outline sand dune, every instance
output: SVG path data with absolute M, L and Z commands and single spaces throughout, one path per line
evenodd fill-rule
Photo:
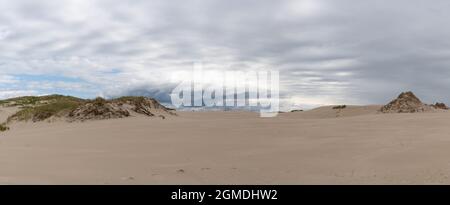
M 332 117 L 335 113 L 326 107 L 302 113 L 284 113 L 275 118 L 259 118 L 257 113 L 241 112 L 178 112 L 179 116 L 165 119 L 140 117 L 71 123 L 61 122 L 49 123 L 45 122 L 13 124 L 11 130 L 0 134 L 0 184 L 7 184 L 274 184 L 450 184 L 449 174 L 450 166 L 450 148 L 449 128 L 450 112 L 402 114 L 375 114 L 376 107 L 350 107 L 341 113 L 343 117 Z

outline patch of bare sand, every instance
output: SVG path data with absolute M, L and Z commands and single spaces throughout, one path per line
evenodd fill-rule
M 17 107 L 8 107 L 0 106 L 0 123 L 2 123 L 6 121 L 8 117 L 14 114 L 18 111 L 21 110 Z
M 90 121 L 82 123 L 47 122 L 14 124 L 11 130 L 0 134 L 0 184 L 7 184 L 270 184 L 450 184 L 449 174 L 450 168 L 450 143 L 448 123 L 450 116 L 449 112 L 410 114 L 371 114 L 337 118 L 304 118 L 296 113 L 286 113 L 274 118 L 259 118 L 257 113 L 237 112 L 178 112 L 179 116 L 166 119 L 139 117 L 98 121 Z

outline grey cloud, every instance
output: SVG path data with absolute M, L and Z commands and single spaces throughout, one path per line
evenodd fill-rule
M 166 82 L 171 73 L 178 70 L 190 70 L 192 61 L 201 60 L 221 65 L 233 65 L 233 69 L 251 69 L 261 66 L 280 70 L 283 97 L 297 99 L 297 104 L 338 103 L 384 103 L 403 90 L 413 90 L 426 101 L 438 101 L 450 102 L 450 94 L 446 93 L 449 86 L 450 47 L 449 2 L 444 0 L 429 1 L 423 0 L 382 0 L 376 1 L 332 0 L 262 1 L 251 0 L 209 1 L 196 0 L 187 2 L 174 0 L 166 1 L 159 0 L 126 2 L 117 0 L 73 1 L 0 1 L 0 74 L 11 75 L 46 73 L 77 76 L 107 93 L 126 94 L 146 94 L 165 100 L 172 84 Z M 75 57 L 80 57 L 71 61 L 55 61 L 54 59 Z M 39 59 L 39 63 L 23 63 Z

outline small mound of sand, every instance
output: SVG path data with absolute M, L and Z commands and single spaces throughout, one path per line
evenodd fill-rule
M 395 99 L 388 104 L 382 107 L 380 110 L 383 113 L 410 113 L 423 112 L 431 110 L 431 107 L 426 105 L 418 98 L 411 92 L 403 92 Z

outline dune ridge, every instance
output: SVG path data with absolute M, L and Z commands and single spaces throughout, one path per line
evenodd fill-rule
M 149 117 L 157 117 L 165 119 L 168 116 L 176 116 L 175 110 L 167 108 L 154 99 L 145 97 L 136 97 L 132 96 L 124 97 L 108 100 L 101 98 L 97 98 L 93 100 L 86 100 L 70 96 L 54 95 L 46 96 L 28 96 L 8 99 L 0 101 L 0 106 L 3 113 L 1 114 L 2 126 L 6 128 L 3 131 L 7 130 L 7 126 L 16 122 L 24 122 L 57 121 L 61 120 L 69 122 L 93 120 L 101 120 L 118 118 L 122 118 L 141 115 Z

